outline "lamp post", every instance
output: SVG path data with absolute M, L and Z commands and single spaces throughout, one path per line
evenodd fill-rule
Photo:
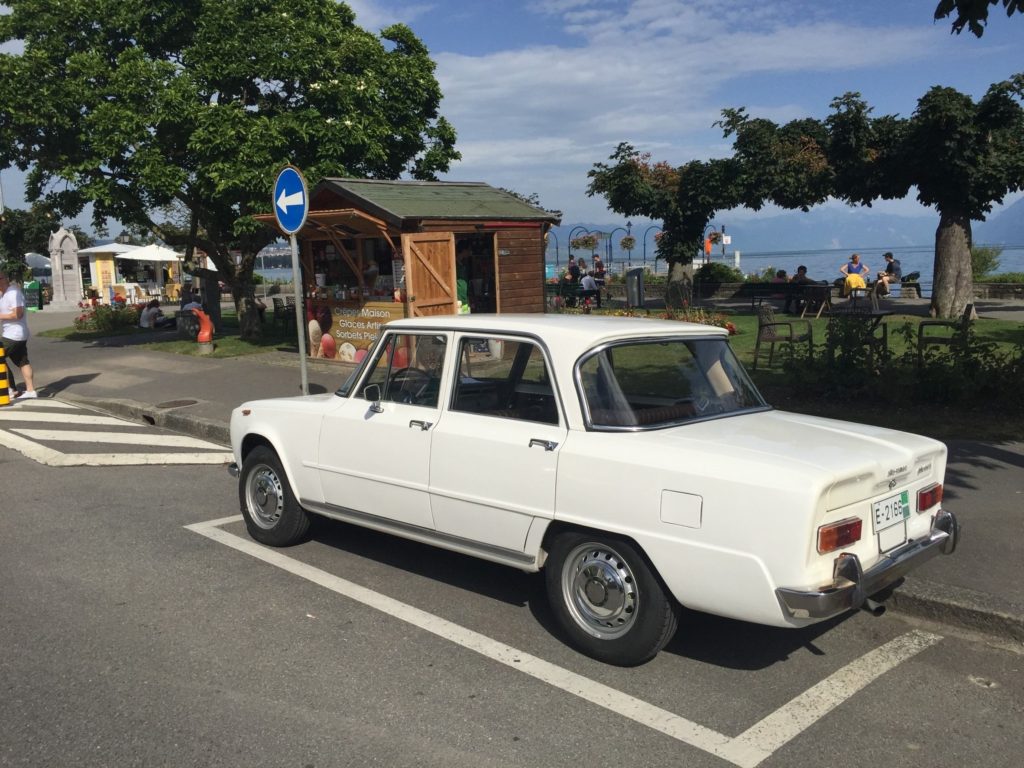
M 608 260 L 607 260 L 610 265 L 613 261 L 613 236 L 618 231 L 629 232 L 623 227 L 615 227 L 608 235 L 608 240 L 606 248 Z
M 263 289 L 263 299 L 267 299 L 267 279 L 265 274 L 265 266 L 263 249 L 261 249 L 257 255 L 260 261 L 261 282 Z
M 663 231 L 663 229 L 655 224 L 645 229 L 642 240 L 643 258 L 644 266 L 646 266 L 646 242 L 647 236 L 652 230 L 656 229 L 659 231 Z M 657 255 L 655 255 L 655 274 L 657 271 Z
M 701 239 L 702 257 L 702 261 L 706 263 L 710 261 L 710 252 L 704 248 L 704 244 L 707 240 L 709 233 L 719 233 L 714 224 L 708 224 L 705 228 Z M 724 225 L 721 230 L 724 235 Z M 723 246 L 723 257 L 724 255 L 724 244 Z
M 570 230 L 568 236 L 568 256 L 572 258 L 572 242 L 575 236 L 576 231 L 580 229 L 583 233 L 587 233 L 586 227 L 579 225 L 577 225 Z
M 553 230 L 554 229 L 549 229 L 545 236 L 550 236 L 554 238 L 555 242 L 556 253 L 556 257 L 555 261 L 556 271 L 558 266 L 559 260 L 559 242 L 557 236 Z

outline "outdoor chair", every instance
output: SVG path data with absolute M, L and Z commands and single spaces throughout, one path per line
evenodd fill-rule
M 798 320 L 776 321 L 774 307 L 763 304 L 758 310 L 758 328 L 755 346 L 753 367 L 756 371 L 761 354 L 767 353 L 769 367 L 773 364 L 775 345 L 791 345 L 803 343 L 807 344 L 808 355 L 813 354 L 813 330 L 809 320 Z M 798 333 L 795 328 L 799 326 L 805 327 L 806 331 Z
M 295 320 L 294 299 L 286 302 L 284 298 L 276 296 L 272 297 L 273 307 L 273 325 L 281 324 L 286 330 L 295 328 Z
M 808 312 L 815 312 L 814 318 L 820 318 L 822 312 L 826 310 L 831 311 L 831 306 L 832 286 L 826 283 L 822 284 L 803 284 L 803 295 L 804 305 L 801 314 L 801 318 L 805 317 Z
M 975 316 L 973 303 L 967 304 L 961 317 L 957 320 L 924 320 L 920 322 L 918 330 L 917 353 L 917 363 L 919 368 L 923 365 L 925 352 L 930 346 L 943 346 L 950 347 L 957 344 L 966 344 L 968 329 L 971 321 Z M 940 333 L 934 333 L 937 328 Z

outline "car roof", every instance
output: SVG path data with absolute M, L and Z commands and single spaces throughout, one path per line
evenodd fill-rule
M 637 337 L 673 337 L 728 336 L 727 331 L 720 327 L 670 320 L 614 316 L 537 314 L 487 314 L 449 315 L 402 319 L 388 323 L 387 329 L 429 330 L 509 334 L 528 334 L 538 337 L 550 346 L 581 351 L 603 343 Z

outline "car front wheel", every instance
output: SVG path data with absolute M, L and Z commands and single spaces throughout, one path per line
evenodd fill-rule
M 677 626 L 677 604 L 665 591 L 637 548 L 625 540 L 596 534 L 571 532 L 558 535 L 552 542 L 545 570 L 548 597 L 558 623 L 574 646 L 582 652 L 601 661 L 621 666 L 636 666 L 653 658 L 673 636 Z
M 239 496 L 241 508 L 250 537 L 261 543 L 279 547 L 288 546 L 301 540 L 307 532 L 310 522 L 309 515 L 298 503 L 291 489 L 277 454 L 267 446 L 257 446 L 245 459 L 239 480 Z

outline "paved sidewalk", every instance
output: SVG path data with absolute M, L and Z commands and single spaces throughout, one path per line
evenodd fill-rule
M 65 341 L 33 335 L 29 347 L 40 395 L 83 403 L 112 413 L 227 444 L 230 411 L 247 399 L 300 395 L 300 372 L 296 353 L 285 351 L 225 360 L 175 355 L 140 348 L 141 335 L 86 343 Z M 936 558 L 911 575 L 889 603 L 893 609 L 983 631 L 1024 644 L 1024 442 L 991 443 L 952 441 L 945 490 L 946 505 L 957 514 L 966 532 L 954 556 Z M 307 368 L 311 393 L 335 391 L 352 371 L 349 365 L 310 362 Z M 41 311 L 30 314 L 29 325 L 35 335 L 46 329 L 71 326 L 75 313 Z M 1007 306 L 1008 319 L 1018 310 Z

